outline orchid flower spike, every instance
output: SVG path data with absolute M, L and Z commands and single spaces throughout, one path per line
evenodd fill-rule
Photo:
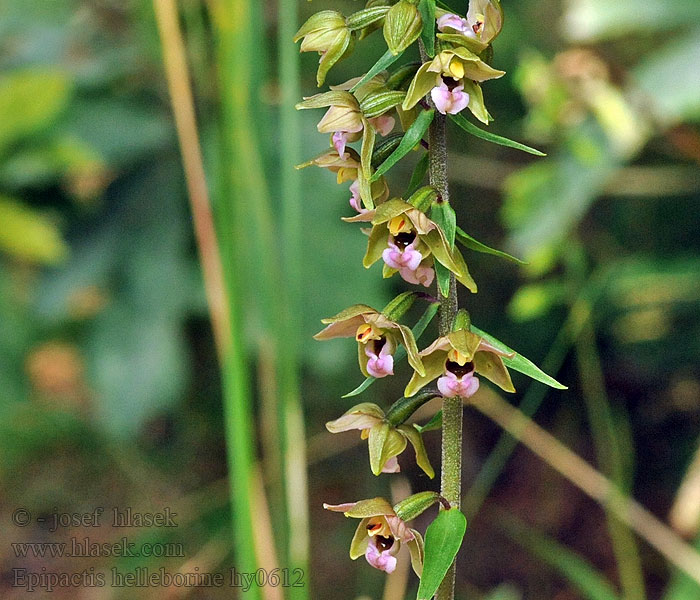
M 422 537 L 418 531 L 407 526 L 405 522 L 397 516 L 392 506 L 384 498 L 376 498 L 337 505 L 324 504 L 325 509 L 337 512 L 342 512 L 348 517 L 361 519 L 350 546 L 350 557 L 353 561 L 364 555 L 370 566 L 391 574 L 397 567 L 397 555 L 403 543 L 408 547 L 414 572 L 420 577 L 422 573 L 424 552 L 424 545 Z
M 378 311 L 366 305 L 359 304 L 350 307 L 333 317 L 321 320 L 328 326 L 313 337 L 319 341 L 341 337 L 355 337 L 358 344 L 358 354 L 360 369 L 366 377 L 382 378 L 393 374 L 394 354 L 399 344 L 403 344 L 406 349 L 409 363 L 416 372 L 423 372 L 415 340 L 409 328 L 390 319 Z
M 479 336 L 466 329 L 459 329 L 439 338 L 427 348 L 420 352 L 425 369 L 425 376 L 415 371 L 404 392 L 405 397 L 413 396 L 423 386 L 436 379 L 439 391 L 445 397 L 456 397 L 469 398 L 479 389 L 479 382 L 475 374 L 481 374 L 507 392 L 515 391 L 508 371 L 503 362 L 502 357 L 512 358 L 514 354 L 501 351 Z
M 394 198 L 380 205 L 376 209 L 355 217 L 343 219 L 350 222 L 371 222 L 373 226 L 369 234 L 369 240 L 363 263 L 367 269 L 381 258 L 384 262 L 384 276 L 389 277 L 398 272 L 405 281 L 427 287 L 431 284 L 434 278 L 433 264 L 435 259 L 455 274 L 458 280 L 474 293 L 477 287 L 458 248 L 451 248 L 442 230 L 421 211 L 399 198 Z
M 409 441 L 413 447 L 417 463 L 426 474 L 432 479 L 435 474 L 427 455 L 421 435 L 414 425 L 410 424 L 392 425 L 387 421 L 384 411 L 376 404 L 367 402 L 358 404 L 350 409 L 339 418 L 326 424 L 327 430 L 332 433 L 338 433 L 353 430 L 361 430 L 361 439 L 368 439 L 370 466 L 374 474 L 399 472 L 400 468 L 396 457 L 404 451 Z

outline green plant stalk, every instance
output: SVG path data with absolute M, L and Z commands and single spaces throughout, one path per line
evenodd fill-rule
M 154 8 L 162 43 L 164 60 L 183 160 L 211 316 L 222 372 L 224 426 L 227 442 L 227 455 L 236 563 L 241 570 L 257 569 L 254 529 L 256 519 L 251 502 L 253 495 L 253 434 L 250 426 L 251 420 L 250 391 L 248 387 L 248 371 L 244 355 L 240 323 L 240 302 L 237 294 L 238 284 L 232 264 L 232 247 L 228 239 L 225 248 L 215 230 L 199 143 L 194 107 L 183 39 L 179 27 L 177 7 L 173 0 L 154 0 Z M 260 598 L 260 588 L 251 589 L 250 598 Z
M 460 507 L 461 493 L 462 439 L 462 420 L 463 406 L 461 397 L 443 399 L 441 494 L 452 506 Z M 449 202 L 449 192 L 447 168 L 446 121 L 445 115 L 436 113 L 429 129 L 429 183 L 437 189 L 443 202 Z M 438 287 L 438 293 L 441 303 L 439 314 L 439 335 L 445 335 L 451 331 L 453 321 L 458 309 L 458 302 L 455 275 L 450 275 L 450 291 L 447 297 L 441 295 Z M 435 596 L 437 600 L 453 600 L 454 593 L 456 568 L 454 562 L 448 571 Z
M 251 113 L 252 99 L 261 77 L 254 73 L 255 31 L 261 26 L 250 0 L 213 0 L 209 5 L 212 15 L 220 89 L 222 117 L 222 165 L 218 209 L 221 238 L 225 243 L 224 266 L 233 300 L 243 284 L 233 280 L 245 260 L 252 256 L 244 254 L 251 249 L 260 262 L 257 279 L 251 282 L 260 305 L 261 314 L 267 316 L 261 337 L 274 342 L 276 319 L 274 302 L 277 296 L 264 293 L 266 281 L 275 276 L 274 236 L 265 175 L 257 135 L 253 125 L 256 121 Z M 238 495 L 245 495 L 249 513 L 247 519 L 242 509 L 236 512 L 236 539 L 235 554 L 238 568 L 246 570 L 260 566 L 254 559 L 255 551 L 264 552 L 263 544 L 252 545 L 248 532 L 253 524 L 250 503 L 250 479 L 253 473 L 254 441 L 252 427 L 253 417 L 250 405 L 227 406 L 227 434 L 230 440 L 229 455 L 234 503 L 243 504 Z M 286 512 L 281 492 L 271 502 L 280 547 L 286 550 L 286 530 Z M 252 585 L 248 593 L 252 598 L 259 598 L 262 590 Z M 242 491 L 237 480 L 246 476 L 246 490 Z M 240 386 L 229 375 L 230 387 Z M 282 438 L 284 427 L 279 422 L 277 428 Z M 286 554 L 280 553 L 280 558 L 286 566 Z M 245 351 L 240 345 L 236 353 Z M 247 531 L 243 537 L 238 532 L 242 530 Z M 276 356 L 278 348 L 271 350 Z M 239 372 L 237 378 L 246 377 Z
M 301 126 L 300 113 L 293 107 L 301 95 L 299 54 L 291 44 L 298 25 L 298 9 L 296 0 L 278 0 L 278 44 L 279 82 L 281 91 L 280 128 L 283 133 L 280 142 L 280 196 L 282 203 L 281 231 L 285 249 L 283 254 L 286 298 L 281 339 L 287 341 L 282 349 L 284 353 L 283 373 L 281 377 L 285 432 L 284 460 L 287 510 L 288 514 L 288 553 L 290 569 L 300 569 L 309 574 L 309 528 L 305 425 L 298 378 L 299 362 L 296 340 L 301 337 L 296 315 L 300 314 L 302 271 L 302 204 L 300 175 L 293 167 L 301 161 Z M 288 591 L 289 598 L 303 600 L 309 597 L 308 581 L 304 587 L 291 587 Z

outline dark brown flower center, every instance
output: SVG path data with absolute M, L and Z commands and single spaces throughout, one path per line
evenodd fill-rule
M 447 360 L 446 365 L 446 370 L 452 372 L 456 377 L 460 378 L 469 373 L 473 372 L 474 368 L 473 362 L 468 362 L 461 366 L 459 363 Z
M 415 240 L 416 235 L 415 232 L 401 232 L 393 236 L 395 245 L 400 248 L 404 249 L 411 243 Z
M 390 536 L 386 537 L 379 535 L 375 536 L 375 542 L 377 549 L 381 552 L 389 549 L 393 546 L 394 542 L 394 538 Z
M 379 354 L 386 343 L 386 339 L 383 335 L 379 340 L 372 340 L 370 343 L 372 344 L 372 348 L 375 355 L 379 355 Z

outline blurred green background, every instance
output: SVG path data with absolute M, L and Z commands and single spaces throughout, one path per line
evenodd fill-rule
M 0 9 L 0 596 L 24 599 L 27 591 L 13 586 L 13 569 L 68 571 L 149 568 L 227 570 L 234 562 L 233 548 L 253 554 L 230 527 L 222 390 L 153 6 L 145 0 L 3 0 Z M 553 392 L 517 376 L 514 403 L 524 401 L 539 423 L 604 473 L 684 536 L 694 540 L 700 524 L 700 465 L 693 465 L 700 428 L 700 7 L 698 0 L 504 0 L 505 26 L 495 45 L 494 64 L 508 75 L 484 86 L 494 132 L 543 148 L 549 157 L 538 159 L 450 131 L 452 196 L 462 227 L 477 238 L 529 261 L 523 268 L 484 254 L 465 254 L 480 294 L 463 298 L 475 323 L 538 363 L 570 388 Z M 346 556 L 355 523 L 321 510 L 323 504 L 437 488 L 403 455 L 401 476 L 372 477 L 364 448 L 352 433 L 332 438 L 323 427 L 354 403 L 339 397 L 361 382 L 352 341 L 314 342 L 320 319 L 360 301 L 379 308 L 404 286 L 361 267 L 365 238 L 338 218 L 348 214 L 349 193 L 324 171 L 287 168 L 322 151 L 328 142 L 314 128 L 322 113 L 290 115 L 285 99 L 296 82 L 304 96 L 314 94 L 315 55 L 302 55 L 300 72 L 277 57 L 299 51 L 290 41 L 277 47 L 278 16 L 298 13 L 299 23 L 318 10 L 333 8 L 348 14 L 364 6 L 353 0 L 180 1 L 179 5 L 209 186 L 227 273 L 234 277 L 242 360 L 253 403 L 251 421 L 276 534 L 281 502 L 275 370 L 287 355 L 297 375 L 308 440 L 310 566 L 304 576 L 310 598 L 403 598 L 415 593 L 416 581 L 400 573 L 389 578 Z M 467 408 L 465 415 L 464 479 L 469 527 L 459 559 L 458 598 L 696 600 L 700 589 L 670 568 L 657 553 L 606 518 L 605 512 L 524 448 L 510 455 L 497 427 Z M 182 543 L 184 558 L 17 558 L 10 543 L 89 536 L 99 542 L 117 541 L 124 533 L 106 528 L 50 531 L 36 523 L 21 530 L 10 523 L 17 506 L 43 516 L 57 511 L 89 512 L 96 506 L 131 506 L 143 512 L 169 506 L 180 515 L 178 529 L 130 530 L 130 540 Z M 237 598 L 235 589 L 119 589 L 57 588 L 51 598 Z M 331 85 L 362 73 L 385 51 L 377 33 L 331 71 Z M 226 147 L 242 135 L 260 162 L 259 180 L 235 183 L 243 167 Z M 400 395 L 408 373 L 404 364 L 397 377 L 379 381 L 361 399 L 387 406 Z M 410 159 L 388 177 L 393 194 L 401 194 L 414 160 Z M 273 293 L 291 271 L 289 313 Z M 439 465 L 439 433 L 427 433 L 425 442 L 434 465 Z M 277 541 L 277 566 L 286 567 L 285 541 Z M 287 350 L 273 340 L 292 331 Z M 290 243 L 287 218 L 300 241 Z M 243 97 L 246 113 L 228 99 Z M 465 14 L 466 1 L 447 3 Z

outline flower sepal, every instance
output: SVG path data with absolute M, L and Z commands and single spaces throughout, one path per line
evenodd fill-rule
M 383 377 L 393 374 L 393 354 L 400 343 L 406 350 L 409 364 L 416 372 L 424 372 L 413 333 L 408 327 L 399 323 L 367 305 L 360 304 L 349 307 L 334 317 L 321 320 L 328 326 L 313 337 L 319 341 L 341 337 L 355 337 L 358 345 L 358 357 L 361 370 L 366 377 Z
M 400 468 L 396 457 L 404 451 L 409 441 L 413 448 L 418 466 L 432 479 L 434 475 L 434 471 L 427 456 L 421 435 L 414 425 L 395 425 L 388 420 L 383 410 L 374 403 L 365 402 L 354 406 L 337 419 L 326 423 L 327 430 L 332 433 L 338 433 L 353 430 L 360 430 L 362 439 L 368 439 L 370 466 L 374 475 L 379 475 L 384 472 L 399 472 Z
M 350 557 L 353 561 L 364 555 L 368 563 L 375 568 L 391 573 L 396 569 L 398 553 L 402 544 L 406 544 L 410 553 L 412 568 L 419 578 L 422 574 L 424 555 L 424 543 L 421 534 L 407 525 L 405 521 L 398 516 L 389 502 L 381 497 L 355 502 L 336 505 L 323 504 L 325 509 L 337 512 L 343 512 L 346 517 L 361 519 L 350 545 Z

